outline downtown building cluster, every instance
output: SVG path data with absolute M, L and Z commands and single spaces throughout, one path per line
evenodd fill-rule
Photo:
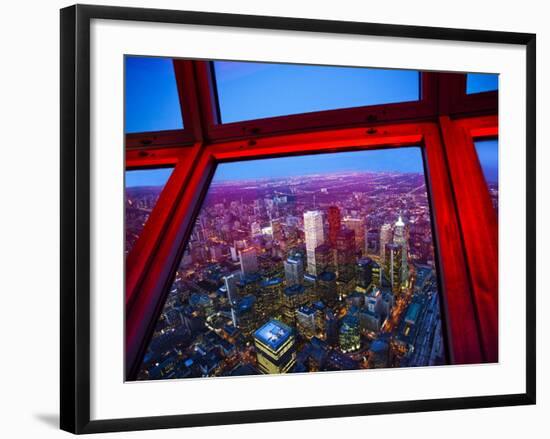
M 429 206 L 423 174 L 349 173 L 276 180 L 229 182 L 212 186 L 199 215 L 143 362 L 138 379 L 156 379 L 329 371 L 444 364 L 445 356 Z

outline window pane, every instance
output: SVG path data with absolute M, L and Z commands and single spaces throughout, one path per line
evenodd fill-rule
M 172 171 L 172 168 L 163 168 L 163 169 L 129 170 L 125 172 L 125 194 L 126 198 L 125 209 L 125 253 L 126 255 L 131 251 L 152 211 Z
M 222 122 L 225 123 L 326 110 L 420 100 L 420 74 L 416 71 L 298 65 L 242 62 L 214 62 L 219 104 Z
M 126 56 L 125 61 L 125 133 L 180 129 L 184 127 L 182 117 L 174 70 L 172 59 L 166 58 L 140 57 L 134 57 Z
M 469 73 L 467 75 L 466 86 L 466 90 L 467 94 L 473 94 L 482 92 L 493 91 L 498 90 L 498 74 L 483 74 Z
M 370 368 L 437 365 L 445 363 L 430 209 L 420 147 L 336 153 L 225 163 L 219 165 L 198 216 L 138 375 L 138 380 L 344 370 Z
M 498 212 L 498 140 L 484 140 L 474 142 L 479 161 L 487 183 L 491 197 L 493 205 Z

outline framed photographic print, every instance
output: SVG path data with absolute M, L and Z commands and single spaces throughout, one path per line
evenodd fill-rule
M 77 5 L 61 10 L 61 428 L 74 433 L 84 433 L 530 404 L 535 401 L 535 36 L 531 34 L 208 13 Z

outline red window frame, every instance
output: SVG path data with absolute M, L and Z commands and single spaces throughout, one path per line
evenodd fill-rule
M 126 374 L 128 379 L 135 377 L 161 311 L 169 288 L 217 163 L 254 158 L 376 148 L 394 148 L 417 145 L 422 146 L 431 207 L 443 309 L 449 355 L 452 364 L 466 364 L 498 361 L 498 224 L 473 144 L 473 138 L 498 135 L 498 101 L 496 92 L 466 95 L 464 74 L 422 73 L 422 96 L 420 101 L 325 111 L 226 124 L 219 123 L 211 64 L 206 61 L 175 60 L 174 65 L 185 129 L 178 133 L 135 133 L 126 136 L 126 166 L 133 169 L 164 165 L 176 166 L 126 263 Z

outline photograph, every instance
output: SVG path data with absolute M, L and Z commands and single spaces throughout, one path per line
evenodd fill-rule
M 136 371 L 126 380 L 134 381 L 351 371 L 366 369 L 427 367 L 498 362 L 497 356 L 459 362 L 450 354 L 442 268 L 447 262 L 439 256 L 437 241 L 447 239 L 434 233 L 434 215 L 424 147 L 420 144 L 397 147 L 349 148 L 344 151 L 300 153 L 221 161 L 217 163 L 201 200 L 160 308 L 157 312 Z M 422 96 L 422 71 L 408 70 L 234 61 L 206 61 L 212 73 L 217 111 L 222 124 L 366 106 L 418 102 Z M 184 129 L 173 58 L 125 55 L 125 133 Z M 175 168 L 171 166 L 139 168 L 130 166 L 125 169 L 125 254 L 130 255 Z M 494 213 L 498 219 L 498 134 L 473 141 Z M 498 93 L 499 74 L 469 74 L 465 75 L 466 95 Z M 485 260 L 496 272 L 498 260 Z M 498 294 L 497 284 L 484 287 Z M 133 263 L 141 257 L 133 253 Z

